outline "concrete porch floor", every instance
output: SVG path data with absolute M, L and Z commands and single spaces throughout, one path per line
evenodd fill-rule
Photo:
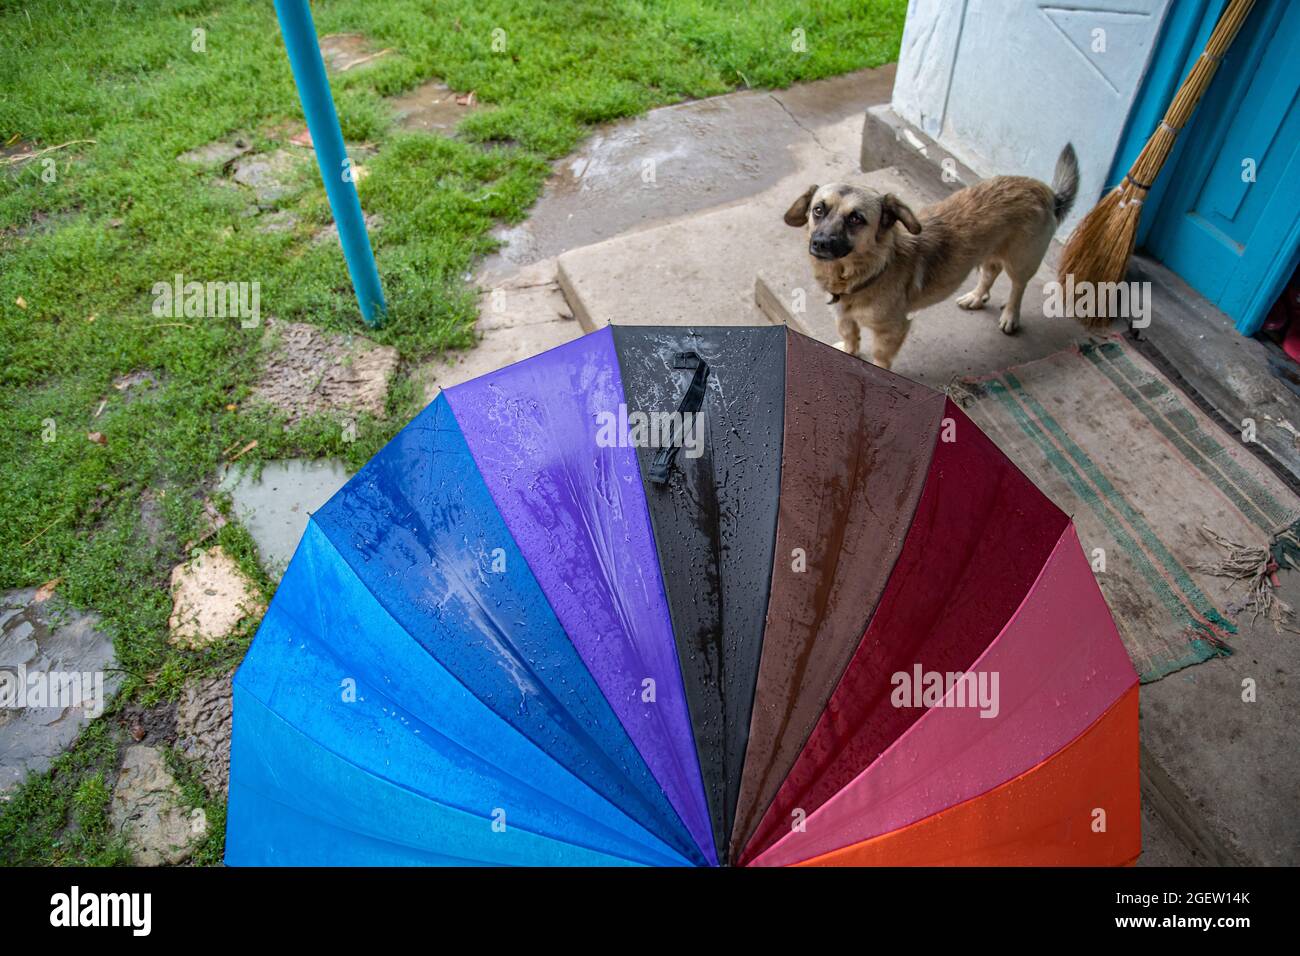
M 662 109 L 596 133 L 576 154 L 556 164 L 553 177 L 527 222 L 500 235 L 507 245 L 480 269 L 480 347 L 423 370 L 427 394 L 552 347 L 604 324 L 789 324 L 826 342 L 837 341 L 833 317 L 808 269 L 803 233 L 785 226 L 780 215 L 811 184 L 846 178 L 896 192 L 914 206 L 934 201 L 950 188 L 911 162 L 862 173 L 858 164 L 866 110 L 887 100 L 893 79 L 892 66 L 773 93 L 751 91 Z M 1300 697 L 1294 687 L 1300 668 L 1300 636 L 1243 621 L 1234 654 L 1171 675 L 1142 689 L 1144 865 L 1300 864 L 1300 730 Z M 1055 248 L 1024 299 L 1021 333 L 1008 338 L 995 325 L 1008 285 L 1001 277 L 984 312 L 964 312 L 948 301 L 918 314 L 893 370 L 939 389 L 957 377 L 977 376 L 1042 357 L 1088 338 L 1074 320 L 1043 317 L 1042 283 L 1052 277 Z M 1153 335 L 1194 384 L 1221 366 L 1213 357 L 1232 353 L 1233 368 L 1247 377 L 1246 394 L 1260 398 L 1256 367 L 1227 333 L 1190 331 L 1175 312 L 1164 323 L 1182 333 Z M 1283 574 L 1283 598 L 1300 608 L 1300 574 Z M 1250 677 L 1260 686 L 1257 704 L 1241 701 L 1241 682 Z M 1017 171 L 1049 179 L 1051 169 Z M 1224 391 L 1206 380 L 1204 391 Z

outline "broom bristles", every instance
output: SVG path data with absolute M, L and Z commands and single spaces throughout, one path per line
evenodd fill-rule
M 1062 253 L 1058 273 L 1063 286 L 1070 275 L 1077 289 L 1087 283 L 1096 290 L 1101 283 L 1115 283 L 1125 279 L 1128 261 L 1134 249 L 1142 202 L 1126 186 L 1122 185 L 1110 191 L 1073 231 Z M 1114 316 L 1106 314 L 1103 306 L 1086 315 L 1080 315 L 1071 309 L 1078 321 L 1091 331 L 1106 328 Z M 1095 298 L 1099 305 L 1105 301 L 1105 297 L 1099 295 Z

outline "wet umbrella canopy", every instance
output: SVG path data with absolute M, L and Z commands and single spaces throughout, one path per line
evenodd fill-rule
M 312 518 L 236 680 L 226 861 L 233 864 L 760 865 L 811 864 L 1124 864 L 1139 854 L 1136 678 L 1071 524 L 946 397 L 782 328 L 623 328 L 598 332 L 444 392 Z

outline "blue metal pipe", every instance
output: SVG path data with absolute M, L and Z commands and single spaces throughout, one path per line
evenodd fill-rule
M 379 323 L 387 309 L 336 112 L 334 107 L 314 25 L 307 0 L 274 0 L 281 30 L 332 212 L 359 306 L 365 320 L 371 327 Z

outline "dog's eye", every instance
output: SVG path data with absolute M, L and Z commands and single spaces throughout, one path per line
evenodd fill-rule
M 819 219 L 825 214 L 826 210 L 824 204 L 818 203 L 812 210 L 814 218 Z
M 853 226 L 861 226 L 865 220 L 859 213 L 855 212 L 850 214 L 847 218 L 848 223 Z

